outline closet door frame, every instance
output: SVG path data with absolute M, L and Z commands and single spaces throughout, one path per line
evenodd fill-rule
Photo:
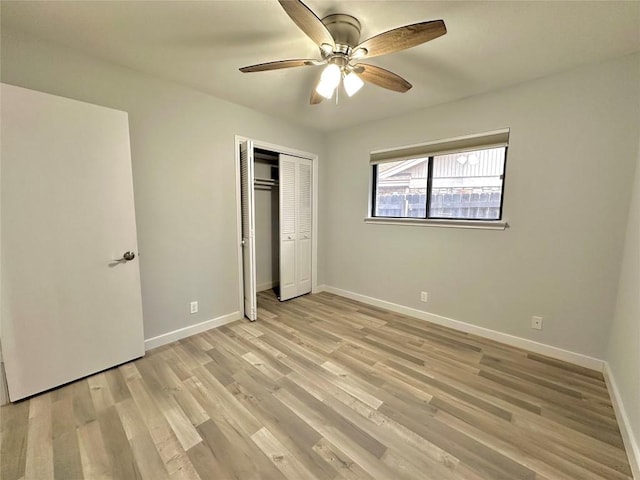
M 311 250 L 312 262 L 312 276 L 311 280 L 312 286 L 312 293 L 317 293 L 317 262 L 318 240 L 318 155 L 313 153 L 302 151 L 252 138 L 236 135 L 234 144 L 235 156 L 236 186 L 236 238 L 238 266 L 238 302 L 240 317 L 244 319 L 244 293 L 242 245 L 241 191 L 240 164 L 240 143 L 251 140 L 253 143 L 254 149 L 258 148 L 271 151 L 275 153 L 290 155 L 310 160 L 312 164 L 312 227 L 311 238 L 312 246 Z

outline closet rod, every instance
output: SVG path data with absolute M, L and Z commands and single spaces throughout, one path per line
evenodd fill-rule
M 259 184 L 274 185 L 278 183 L 278 181 L 274 179 L 273 179 L 255 178 L 254 181 L 255 184 L 261 183 Z

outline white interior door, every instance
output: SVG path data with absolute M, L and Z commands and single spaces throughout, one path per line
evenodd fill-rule
M 280 243 L 279 247 L 280 279 L 280 300 L 283 301 L 297 296 L 297 204 L 296 199 L 297 179 L 297 158 L 286 155 L 280 153 L 279 158 L 279 215 Z
M 282 154 L 279 157 L 280 219 L 280 300 L 286 300 L 310 292 L 312 285 L 312 161 L 310 160 Z
M 138 255 L 127 113 L 86 103 L 3 84 L 1 110 L 2 146 L 1 204 L 2 208 L 2 342 L 10 399 L 14 401 L 142 356 L 144 345 L 138 257 L 119 261 L 127 251 Z
M 312 286 L 312 271 L 311 267 L 312 263 L 312 161 L 305 159 L 298 159 L 297 192 L 298 225 L 297 266 L 297 294 L 300 295 L 311 292 Z
M 253 142 L 249 140 L 241 143 L 240 148 L 241 190 L 242 241 L 243 263 L 244 301 L 245 316 L 252 321 L 257 320 L 256 271 L 255 234 L 254 176 L 254 153 Z

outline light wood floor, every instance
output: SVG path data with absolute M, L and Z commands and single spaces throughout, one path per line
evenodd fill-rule
M 1 479 L 166 479 L 373 479 L 468 480 L 489 479 L 630 479 L 631 473 L 602 374 L 324 293 L 280 303 L 269 293 L 259 295 L 259 321 L 239 321 L 148 352 L 147 357 L 1 409 Z

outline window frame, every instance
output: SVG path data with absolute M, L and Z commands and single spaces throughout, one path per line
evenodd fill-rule
M 504 203 L 507 161 L 509 148 L 509 128 L 496 131 L 444 140 L 394 149 L 372 152 L 370 156 L 371 160 L 369 165 L 370 179 L 369 205 L 365 222 L 375 224 L 393 224 L 447 227 L 493 229 L 503 230 L 509 226 L 504 219 Z M 470 218 L 429 216 L 431 204 L 431 196 L 433 183 L 434 156 L 490 149 L 491 148 L 504 148 L 504 154 L 501 179 L 500 200 L 498 219 L 478 219 Z M 381 163 L 400 161 L 410 161 L 413 158 L 427 158 L 427 177 L 425 211 L 425 217 L 409 217 L 381 216 L 375 215 L 378 177 L 378 168 Z M 482 140 L 495 137 L 497 135 L 506 135 L 505 144 L 496 145 L 487 144 Z M 403 155 L 403 152 L 411 152 L 418 151 L 422 148 L 430 152 L 422 156 L 418 154 L 411 153 L 409 157 Z M 465 147 L 447 149 L 448 145 L 466 143 Z M 374 155 L 383 155 L 384 161 L 374 161 Z M 397 159 L 394 159 L 394 152 L 398 152 Z

